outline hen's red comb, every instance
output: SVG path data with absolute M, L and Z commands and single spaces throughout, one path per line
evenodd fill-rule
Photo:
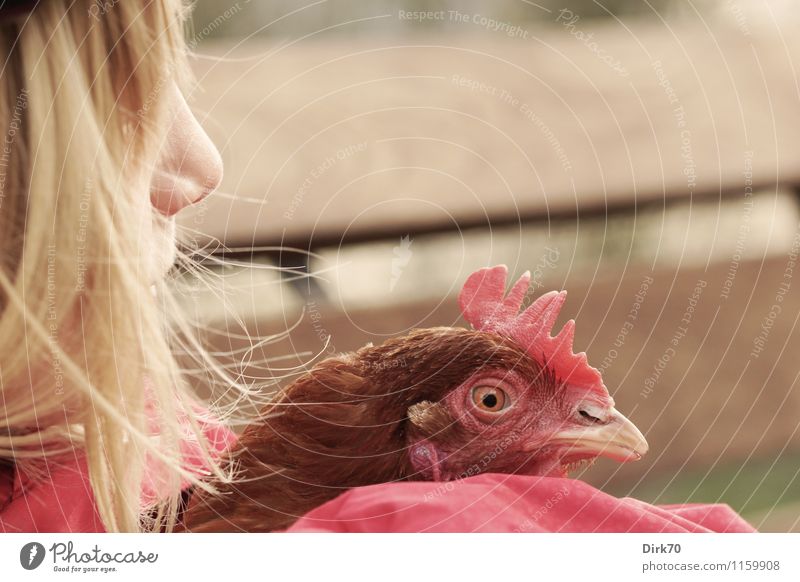
M 524 311 L 519 312 L 530 283 L 530 272 L 525 272 L 509 291 L 505 293 L 508 269 L 504 264 L 493 267 L 480 269 L 469 276 L 459 295 L 459 305 L 465 319 L 475 330 L 495 333 L 511 338 L 538 361 L 543 357 L 545 362 L 540 362 L 556 372 L 559 379 L 573 385 L 608 394 L 599 371 L 590 365 L 584 352 L 574 354 L 572 350 L 575 326 L 574 320 L 569 320 L 555 337 L 550 336 L 552 329 L 566 298 L 566 291 L 546 293 L 538 298 Z

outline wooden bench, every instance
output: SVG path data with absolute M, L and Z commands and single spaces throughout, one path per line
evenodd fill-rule
M 216 142 L 222 146 L 227 169 L 222 192 L 185 220 L 185 224 L 232 247 L 283 245 L 304 249 L 481 226 L 581 218 L 668 204 L 679 200 L 741 196 L 747 179 L 755 189 L 800 182 L 800 151 L 796 141 L 800 120 L 800 101 L 792 69 L 800 44 L 797 35 L 745 35 L 736 28 L 667 27 L 642 23 L 633 33 L 613 24 L 595 29 L 593 37 L 602 49 L 622 61 L 626 75 L 619 74 L 561 26 L 532 30 L 528 41 L 489 35 L 345 40 L 337 38 L 299 43 L 271 40 L 202 45 L 209 58 L 197 60 L 198 89 L 194 102 Z

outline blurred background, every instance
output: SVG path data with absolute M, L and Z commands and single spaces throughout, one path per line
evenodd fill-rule
M 190 96 L 197 114 L 223 154 L 227 170 L 222 189 L 182 219 L 186 238 L 211 253 L 204 264 L 219 280 L 211 291 L 189 273 L 180 274 L 175 287 L 208 328 L 208 339 L 245 379 L 278 387 L 321 357 L 431 325 L 462 325 L 455 298 L 467 274 L 483 266 L 506 263 L 514 276 L 531 269 L 537 290 L 566 289 L 570 293 L 562 318 L 577 320 L 576 349 L 586 350 L 622 411 L 646 433 L 652 452 L 638 464 L 597 463 L 580 476 L 606 491 L 656 503 L 727 502 L 763 531 L 800 531 L 800 331 L 800 268 L 796 264 L 800 242 L 800 105 L 798 15 L 793 2 L 760 0 L 648 1 L 376 1 L 197 0 L 190 37 L 197 79 Z

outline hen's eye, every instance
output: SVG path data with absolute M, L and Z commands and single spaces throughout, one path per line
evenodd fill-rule
M 498 412 L 507 407 L 509 399 L 503 390 L 494 386 L 477 386 L 472 391 L 472 399 L 474 404 L 482 410 L 490 412 Z

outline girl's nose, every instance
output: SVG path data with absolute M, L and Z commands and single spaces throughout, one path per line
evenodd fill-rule
M 190 110 L 180 91 L 175 87 L 171 96 L 174 102 L 172 121 L 166 137 L 161 156 L 151 182 L 151 202 L 154 208 L 166 216 L 172 216 L 186 207 L 198 202 L 217 188 L 222 180 L 223 172 L 222 160 L 219 152 Z

